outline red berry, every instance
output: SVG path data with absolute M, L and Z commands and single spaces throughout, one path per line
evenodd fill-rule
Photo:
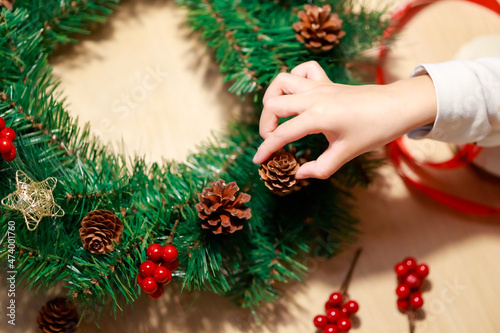
M 328 324 L 323 330 L 324 333 L 338 333 L 338 331 L 337 326 L 336 326 L 332 324 Z
M 318 315 L 314 318 L 313 323 L 314 321 L 314 326 L 319 329 L 323 329 L 324 328 L 328 325 L 328 321 L 326 316 L 322 315 Z
M 16 138 L 16 135 L 13 129 L 9 128 L 5 128 L 1 130 L 0 131 L 0 138 L 4 138 L 8 139 L 12 141 Z
M 147 261 L 145 261 L 141 264 L 139 269 L 141 274 L 144 276 L 142 277 L 152 277 L 156 269 L 157 265 L 153 262 L 149 260 Z
M 342 306 L 343 313 L 347 314 L 347 316 L 349 316 L 355 313 L 359 310 L 359 306 L 357 302 L 352 300 L 351 300 L 347 302 Z
M 416 269 L 417 265 L 416 260 L 412 257 L 408 257 L 403 260 L 403 264 L 407 267 L 408 272 L 410 272 Z
M 0 118 L 0 130 L 4 129 L 6 124 L 4 119 L 1 117 Z
M 13 145 L 11 149 L 8 153 L 4 154 L 2 154 L 3 159 L 6 161 L 11 161 L 15 159 L 17 155 L 17 151 L 14 145 Z
M 165 267 L 171 271 L 172 272 L 176 270 L 178 268 L 179 264 L 179 260 L 176 260 L 172 262 L 164 262 L 163 265 Z
M 157 299 L 163 295 L 164 291 L 163 287 L 162 285 L 158 285 L 157 289 L 152 293 L 149 294 L 149 297 L 153 299 Z
M 429 273 L 429 269 L 427 265 L 425 264 L 419 264 L 416 269 L 416 273 L 422 278 L 423 278 L 427 277 Z
M 398 299 L 397 302 L 397 306 L 400 311 L 406 311 L 408 310 L 410 306 L 410 302 L 406 299 Z
M 329 322 L 329 323 L 334 324 L 335 324 L 339 321 L 338 320 L 342 318 L 343 316 L 342 310 L 337 308 L 332 308 L 327 311 L 326 315 Z
M 149 245 L 146 252 L 149 259 L 155 262 L 160 261 L 162 258 L 162 253 L 163 247 L 159 244 L 153 244 Z
M 327 311 L 332 308 L 335 308 L 335 306 L 334 306 L 329 302 L 331 301 L 327 301 L 325 304 L 325 310 Z
M 422 281 L 419 276 L 415 273 L 411 273 L 407 275 L 405 280 L 405 284 L 412 289 L 416 289 L 416 288 L 420 287 Z
M 167 246 L 163 247 L 162 253 L 162 257 L 165 262 L 172 262 L 176 260 L 178 256 L 178 252 L 175 246 L 171 245 L 165 245 Z
M 342 304 L 342 299 L 343 301 L 342 294 L 339 292 L 335 292 L 330 295 L 329 300 L 330 304 L 334 307 L 338 307 L 340 308 Z
M 342 319 L 338 321 L 337 326 L 339 332 L 348 332 L 351 328 L 352 325 L 350 319 L 348 318 L 342 318 Z
M 399 263 L 397 264 L 396 264 L 394 269 L 398 277 L 402 277 L 406 275 L 408 271 L 407 267 L 403 263 Z
M 410 294 L 411 290 L 409 289 L 411 288 L 404 284 L 400 284 L 396 289 L 396 293 L 399 299 L 403 299 L 407 298 Z
M 141 287 L 142 287 L 143 291 L 149 294 L 152 293 L 157 290 L 158 286 L 157 282 L 151 277 L 147 277 L 143 279 Z
M 424 302 L 421 293 L 418 292 L 413 294 L 412 295 L 410 298 L 410 303 L 413 308 L 418 309 L 422 307 Z
M 142 286 L 143 279 L 144 279 L 142 275 L 140 274 L 138 274 L 137 277 L 137 284 L 141 286 Z
M 157 267 L 153 275 L 153 279 L 157 282 L 160 283 L 167 284 L 171 281 L 172 277 L 171 271 L 162 266 L 157 266 Z
M 343 306 L 341 309 L 343 317 L 348 317 L 349 315 L 348 310 L 347 308 Z
M 4 138 L 0 138 L 0 153 L 2 154 L 6 154 L 10 152 L 13 146 L 12 142 L 10 139 Z

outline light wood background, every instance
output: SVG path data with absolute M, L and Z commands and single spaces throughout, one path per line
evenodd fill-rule
M 429 264 L 431 288 L 424 293 L 425 318 L 417 322 L 417 332 L 440 333 L 500 332 L 500 285 L 497 278 L 500 273 L 500 218 L 482 218 L 452 211 L 405 187 L 391 166 L 380 168 L 380 176 L 369 189 L 356 189 L 357 213 L 361 220 L 359 240 L 337 257 L 329 261 L 311 260 L 308 264 L 312 272 L 304 284 L 293 284 L 285 286 L 285 298 L 274 306 L 263 306 L 261 313 L 263 326 L 258 326 L 248 311 L 238 309 L 225 299 L 209 294 L 179 293 L 175 284 L 167 287 L 166 295 L 156 302 L 144 296 L 115 320 L 107 315 L 100 323 L 102 332 L 313 332 L 312 317 L 321 313 L 328 295 L 339 288 L 355 249 L 361 245 L 364 249 L 350 287 L 350 295 L 359 302 L 360 308 L 353 332 L 408 332 L 407 318 L 397 311 L 393 265 L 409 254 Z M 83 121 L 90 121 L 94 131 L 117 149 L 142 152 L 151 161 L 159 161 L 163 157 L 180 160 L 213 130 L 220 131 L 229 118 L 239 115 L 245 106 L 236 97 L 229 94 L 218 73 L 217 66 L 194 34 L 184 26 L 185 11 L 174 6 L 171 1 L 125 1 L 110 21 L 76 46 L 64 47 L 52 60 L 55 73 L 60 79 L 72 113 Z M 500 20 L 495 14 L 470 3 L 442 1 L 423 10 L 411 21 L 395 43 L 385 67 L 393 80 L 408 76 L 419 62 L 437 62 L 451 59 L 475 38 L 486 35 L 500 35 Z M 468 168 L 451 172 L 428 173 L 428 180 L 450 192 L 500 206 L 500 180 L 488 177 Z M 1 332 L 35 332 L 38 309 L 57 292 L 36 295 L 21 288 L 17 292 L 17 325 L 14 330 L 5 324 L 0 325 Z M 428 141 L 411 144 L 417 156 L 438 160 L 450 155 L 449 146 Z M 82 324 L 80 332 L 98 332 L 90 319 Z M 1 283 L 2 312 L 6 293 Z M 382 3 L 373 0 L 371 6 L 382 7 Z M 392 2 L 391 9 L 404 1 Z

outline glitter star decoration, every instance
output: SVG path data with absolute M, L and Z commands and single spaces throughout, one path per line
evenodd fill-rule
M 62 208 L 55 203 L 52 192 L 57 184 L 57 179 L 54 177 L 50 177 L 45 180 L 40 182 L 36 182 L 31 179 L 22 171 L 18 170 L 16 173 L 16 191 L 4 198 L 1 203 L 9 208 L 21 211 L 25 219 L 28 230 L 32 231 L 36 229 L 40 221 L 45 217 L 60 217 L 64 216 L 64 212 Z

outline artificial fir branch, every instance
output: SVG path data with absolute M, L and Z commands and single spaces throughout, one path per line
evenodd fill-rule
M 53 51 L 57 44 L 62 43 L 77 42 L 77 39 L 69 36 L 76 34 L 88 34 L 87 26 L 93 22 L 103 23 L 117 6 L 121 0 L 67 0 L 55 1 L 33 0 L 17 0 L 16 7 L 29 9 L 32 16 L 32 20 L 39 22 L 43 37 L 43 43 L 49 52 Z
M 180 220 L 178 219 L 177 219 L 171 229 L 170 234 L 166 242 L 165 241 L 165 245 L 171 245 L 173 241 L 177 227 L 178 224 Z
M 242 52 L 242 47 L 236 43 L 234 35 L 235 31 L 225 26 L 224 21 L 224 15 L 239 13 L 244 12 L 240 7 L 236 8 L 236 11 L 234 12 L 230 10 L 223 10 L 226 8 L 221 8 L 220 11 L 215 11 L 212 5 L 207 1 L 203 1 L 203 3 L 206 7 L 208 12 L 219 25 L 219 31 L 225 31 L 224 37 L 228 44 L 230 48 L 234 49 L 237 55 L 237 59 L 240 59 L 242 63 L 242 68 L 245 73 L 247 77 L 251 82 L 251 87 L 252 87 L 249 91 L 255 88 L 258 90 L 262 89 L 263 86 L 257 85 L 257 79 L 255 76 L 255 71 L 252 70 L 252 64 L 247 60 L 248 56 Z M 259 30 L 257 26 L 253 26 L 248 25 L 248 20 L 244 20 L 248 27 L 247 29 L 251 29 L 255 31 Z

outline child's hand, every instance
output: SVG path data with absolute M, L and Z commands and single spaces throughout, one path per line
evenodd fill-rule
M 288 144 L 310 134 L 324 133 L 330 144 L 328 148 L 317 160 L 308 162 L 301 166 L 296 174 L 296 179 L 315 178 L 325 179 L 329 177 L 348 161 L 361 154 L 379 147 L 416 128 L 434 122 L 436 115 L 436 98 L 432 81 L 427 75 L 404 80 L 385 86 L 370 85 L 360 86 L 351 86 L 332 83 L 317 62 L 311 61 L 300 65 L 293 69 L 290 74 L 280 73 L 266 91 L 263 100 L 264 107 L 260 121 L 260 134 L 265 139 L 254 157 L 254 163 L 261 164 L 273 153 Z M 278 126 L 278 118 L 294 116 L 295 117 Z

